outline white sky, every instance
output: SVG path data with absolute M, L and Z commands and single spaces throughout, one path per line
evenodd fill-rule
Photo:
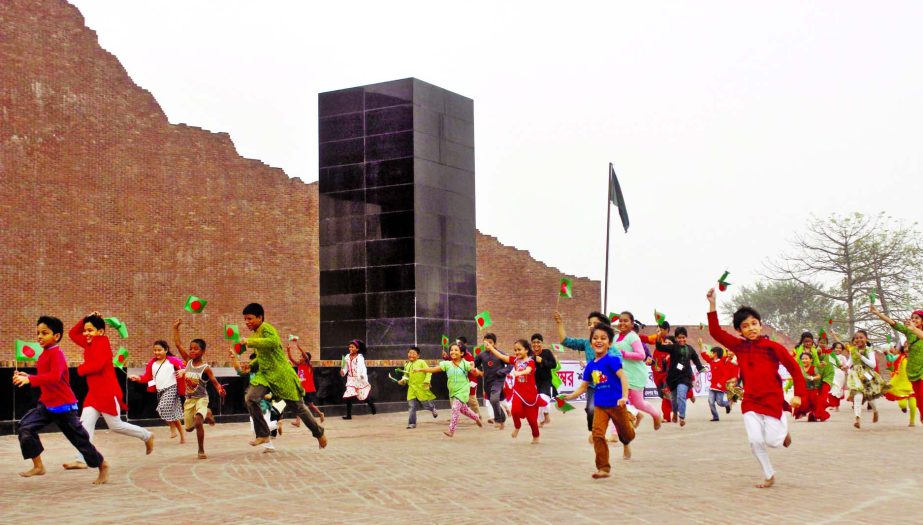
M 317 180 L 317 92 L 413 76 L 475 99 L 477 228 L 568 273 L 602 279 L 604 270 L 607 165 L 616 164 L 633 225 L 622 235 L 614 208 L 609 310 L 629 308 L 648 323 L 656 306 L 674 323 L 705 321 L 705 291 L 727 267 L 734 285 L 753 283 L 765 259 L 786 249 L 786 241 L 814 214 L 885 211 L 906 220 L 923 222 L 923 30 L 923 2 L 608 2 L 604 3 L 472 2 L 131 1 L 73 0 L 106 49 L 116 55 L 136 83 L 153 94 L 171 121 L 229 133 L 242 156 L 259 159 L 308 182 Z

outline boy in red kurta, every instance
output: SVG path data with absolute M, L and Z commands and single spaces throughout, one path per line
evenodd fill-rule
M 791 438 L 788 433 L 782 382 L 778 369 L 780 362 L 792 376 L 795 392 L 790 404 L 794 409 L 801 405 L 801 398 L 806 395 L 806 383 L 798 365 L 786 348 L 763 335 L 760 314 L 750 307 L 742 307 L 733 315 L 733 326 L 743 338 L 734 336 L 721 329 L 716 310 L 715 289 L 710 289 L 707 294 L 710 308 L 708 314 L 709 333 L 718 343 L 732 351 L 736 356 L 745 388 L 741 409 L 751 448 L 761 465 L 765 479 L 755 487 L 768 488 L 774 484 L 774 471 L 768 456 L 767 447 L 790 446 Z
M 86 377 L 88 392 L 84 401 L 81 422 L 92 441 L 97 420 L 102 416 L 110 430 L 141 439 L 145 443 L 147 455 L 153 451 L 154 435 L 148 430 L 121 420 L 120 411 L 126 408 L 122 400 L 122 392 L 113 366 L 113 355 L 108 338 L 105 334 L 105 322 L 98 312 L 94 312 L 75 324 L 68 334 L 74 343 L 84 349 L 84 363 L 77 367 L 77 374 Z M 77 460 L 63 465 L 67 469 L 83 469 L 88 467 L 83 455 L 78 455 Z
M 20 421 L 19 430 L 19 438 L 23 459 L 33 459 L 33 468 L 19 474 L 25 478 L 45 474 L 41 455 L 44 450 L 38 432 L 50 423 L 55 423 L 70 442 L 83 456 L 90 467 L 99 468 L 99 475 L 94 484 L 105 484 L 108 479 L 108 464 L 92 444 L 90 438 L 77 416 L 77 401 L 69 383 L 69 373 L 65 357 L 58 344 L 63 335 L 63 324 L 59 319 L 44 315 L 37 320 L 37 340 L 44 350 L 36 362 L 37 374 L 31 375 L 21 371 L 14 372 L 13 384 L 19 387 L 29 385 L 42 391 L 37 406 L 27 412 Z
M 716 422 L 720 419 L 716 407 L 720 406 L 725 408 L 727 415 L 731 410 L 731 402 L 725 397 L 726 385 L 727 380 L 734 376 L 730 376 L 732 367 L 736 369 L 722 348 L 717 347 L 708 351 L 702 350 L 701 356 L 705 362 L 709 364 L 711 377 L 708 403 L 712 417 L 711 421 Z M 699 341 L 700 346 L 704 346 L 700 337 Z

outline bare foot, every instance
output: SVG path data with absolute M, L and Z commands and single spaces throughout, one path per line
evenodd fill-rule
M 153 451 L 154 447 L 154 436 L 152 433 L 150 437 L 146 442 L 145 440 L 146 451 L 146 455 L 150 455 Z
M 275 452 L 275 448 L 264 448 L 263 453 L 273 453 Z
M 206 415 L 205 420 L 210 426 L 214 426 L 216 423 L 213 413 L 209 410 L 208 410 Z
M 643 419 L 643 413 L 639 412 L 635 417 L 633 424 L 633 428 L 638 428 L 642 419 Z
M 480 415 L 475 421 L 478 427 L 483 427 L 483 423 L 480 417 Z
M 448 437 L 451 438 L 455 435 L 454 434 L 447 431 L 444 431 L 443 434 Z
M 755 485 L 756 488 L 764 489 L 765 488 L 769 488 L 773 486 L 774 482 L 774 476 L 773 476 L 768 479 L 763 480 L 761 483 Z
M 860 429 L 861 427 L 860 418 L 858 417 L 856 417 L 853 425 L 856 429 Z
M 322 449 L 326 448 L 327 444 L 327 439 L 326 435 L 321 435 L 318 439 L 319 448 Z
M 278 436 L 280 436 L 284 433 L 283 432 L 284 425 L 278 425 L 277 428 L 277 432 Z
M 591 475 L 593 479 L 599 479 L 606 478 L 610 477 L 610 472 L 600 470 Z
M 519 428 L 514 428 L 514 429 L 511 435 L 512 438 L 516 438 L 520 430 Z
M 96 485 L 104 484 L 108 482 L 109 466 L 108 462 L 104 460 L 98 468 L 99 471 L 97 479 L 93 481 L 93 484 Z
M 207 459 L 207 456 L 205 452 L 204 451 L 200 451 L 199 453 L 198 451 L 197 458 L 200 459 Z
M 325 420 L 325 416 L 324 413 L 320 412 L 319 415 L 319 420 L 322 424 Z
M 658 417 L 654 419 L 654 425 L 653 427 L 655 431 L 659 430 L 661 427 L 663 422 L 663 418 L 662 417 Z
M 879 418 L 879 413 L 876 409 L 873 413 L 872 423 L 877 423 Z
M 186 438 L 185 440 L 184 434 L 179 434 L 180 438 L 179 444 L 185 444 L 186 442 Z
M 34 467 L 26 471 L 20 472 L 19 475 L 26 478 L 36 476 L 40 476 L 45 474 L 45 471 L 44 467 Z
M 783 442 L 783 447 L 787 448 L 790 447 L 791 443 L 792 443 L 792 439 L 790 434 L 787 434 Z
M 533 437 L 531 444 L 535 445 L 540 443 L 539 438 L 540 437 Z
M 681 418 L 683 417 L 679 418 L 679 423 L 680 427 L 686 426 L 685 425 L 686 423 L 685 418 Z
M 588 436 L 588 442 L 589 444 L 593 444 L 593 436 L 591 432 Z
M 630 460 L 632 455 L 631 453 L 631 449 L 630 445 L 624 445 L 623 448 L 623 460 Z
M 174 430 L 172 433 L 171 431 L 170 439 L 172 439 L 176 438 L 179 434 Z M 171 426 L 171 430 L 173 430 L 173 426 L 172 428 Z
M 498 430 L 504 430 L 505 426 L 505 424 L 506 423 L 502 422 L 498 424 Z
M 257 446 L 270 441 L 270 437 L 257 437 L 256 439 L 248 441 L 251 446 Z
M 300 421 L 299 419 L 295 418 L 291 423 L 292 426 L 296 427 L 300 427 L 301 422 Z
M 67 470 L 73 470 L 86 469 L 89 467 L 85 463 L 77 461 L 73 461 L 75 462 L 71 462 L 63 464 L 63 468 Z

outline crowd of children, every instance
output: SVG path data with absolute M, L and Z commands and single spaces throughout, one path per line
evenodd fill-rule
M 819 343 L 806 331 L 795 348 L 789 350 L 764 335 L 760 313 L 746 306 L 733 313 L 734 336 L 723 329 L 717 319 L 715 290 L 709 290 L 708 332 L 720 346 L 709 348 L 699 339 L 700 353 L 690 343 L 686 327 L 672 328 L 662 320 L 655 335 L 639 336 L 640 323 L 626 310 L 613 320 L 597 311 L 587 315 L 588 338 L 567 337 L 560 313 L 553 313 L 561 345 L 583 352 L 585 363 L 579 386 L 553 403 L 553 378 L 558 362 L 540 334 L 513 342 L 510 355 L 499 350 L 495 334 L 487 333 L 475 358 L 463 338 L 448 346 L 441 361 L 430 367 L 416 347 L 410 347 L 396 383 L 407 388 L 408 429 L 417 428 L 417 410 L 423 408 L 438 418 L 431 375 L 445 372 L 451 412 L 445 436 L 454 437 L 462 414 L 482 428 L 476 392 L 481 377 L 491 425 L 502 431 L 508 416 L 513 419 L 515 439 L 525 419 L 531 431 L 533 444 L 539 444 L 540 428 L 551 421 L 548 406 L 585 396 L 588 434 L 596 455 L 595 479 L 610 477 L 607 430 L 623 445 L 623 458 L 631 458 L 631 444 L 644 413 L 652 417 L 654 430 L 671 421 L 686 426 L 686 404 L 698 371 L 700 380 L 709 365 L 708 403 L 713 422 L 720 421 L 719 406 L 728 414 L 739 401 L 749 445 L 762 469 L 761 489 L 774 485 L 776 476 L 767 449 L 791 445 L 786 412 L 812 422 L 826 422 L 844 399 L 853 403 L 854 426 L 860 430 L 863 408 L 872 409 L 872 423 L 878 422 L 877 400 L 882 397 L 899 403 L 913 427 L 923 398 L 923 311 L 914 311 L 907 324 L 898 323 L 872 307 L 870 311 L 907 339 L 885 355 L 891 369 L 890 382 L 883 379 L 866 331 L 858 329 L 849 341 L 842 341 L 833 330 L 819 334 Z M 43 350 L 33 375 L 17 370 L 12 378 L 15 386 L 41 388 L 39 403 L 20 420 L 19 438 L 24 459 L 32 460 L 33 467 L 20 475 L 30 477 L 45 474 L 39 429 L 54 422 L 78 451 L 77 459 L 64 465 L 66 469 L 98 468 L 97 484 L 108 481 L 109 464 L 91 441 L 97 421 L 101 416 L 112 431 L 141 439 L 148 455 L 153 451 L 154 435 L 148 430 L 122 420 L 123 396 L 115 374 L 112 350 L 105 332 L 106 322 L 97 311 L 80 319 L 67 335 L 85 352 L 76 373 L 87 378 L 88 391 L 78 419 L 78 401 L 70 387 L 68 367 L 58 344 L 63 336 L 63 322 L 47 315 L 37 319 L 36 338 Z M 327 443 L 317 398 L 310 355 L 291 337 L 285 351 L 274 327 L 265 321 L 263 308 L 254 302 L 243 309 L 244 322 L 253 334 L 238 342 L 253 351 L 248 362 L 241 363 L 233 350 L 228 354 L 237 372 L 250 376 L 245 399 L 255 437 L 249 443 L 273 451 L 272 438 L 281 433 L 279 403 L 295 415 L 294 426 L 304 422 L 323 449 Z M 174 346 L 181 357 L 174 357 L 166 340 L 156 340 L 143 374 L 127 377 L 157 394 L 157 413 L 182 444 L 185 432 L 196 432 L 199 459 L 205 459 L 204 424 L 216 424 L 209 406 L 208 382 L 223 400 L 226 394 L 204 357 L 207 342 L 197 337 L 185 345 L 180 335 L 181 319 L 173 325 Z M 365 343 L 357 339 L 349 343 L 339 371 L 345 379 L 346 420 L 351 418 L 353 399 L 364 400 L 375 415 L 365 357 Z M 649 370 L 662 400 L 660 410 L 643 398 Z M 780 364 L 791 375 L 784 387 L 779 373 Z

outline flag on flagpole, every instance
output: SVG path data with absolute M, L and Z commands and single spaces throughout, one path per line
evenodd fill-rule
M 726 270 L 724 272 L 718 280 L 719 291 L 726 291 L 728 287 L 731 283 L 727 282 L 727 278 L 730 272 Z
M 238 325 L 234 324 L 226 324 L 225 329 L 225 339 L 235 341 L 239 341 L 240 338 Z
M 191 294 L 187 299 L 184 309 L 191 313 L 201 313 L 206 305 L 207 301 Z
M 33 361 L 38 359 L 43 350 L 39 344 L 34 342 L 28 342 L 20 340 L 16 340 L 15 344 L 16 354 L 16 361 Z
M 617 206 L 624 230 L 627 234 L 629 227 L 629 219 L 624 197 L 613 166 L 611 162 L 609 165 L 609 199 L 612 204 Z
M 492 325 L 492 320 L 489 311 L 484 311 L 476 316 L 475 319 L 479 330 L 487 328 Z
M 443 348 L 447 348 L 449 345 L 449 341 L 450 343 L 448 336 L 444 335 L 442 335 L 441 340 L 441 344 Z

